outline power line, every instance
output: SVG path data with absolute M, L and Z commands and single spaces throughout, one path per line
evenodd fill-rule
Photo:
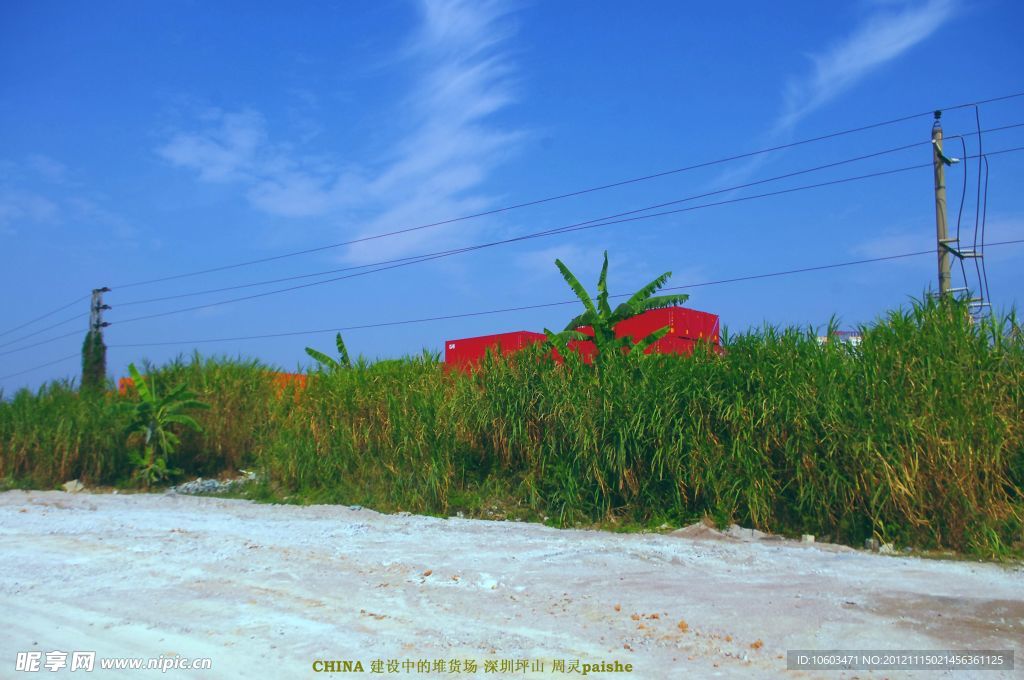
M 981 257 L 975 259 L 975 264 L 979 272 L 979 295 L 982 305 L 978 312 L 983 312 L 985 303 L 991 304 L 991 300 L 986 267 L 984 261 L 985 237 L 985 225 L 987 212 L 989 168 L 988 159 L 983 150 L 979 107 L 975 106 L 974 109 L 979 148 L 978 201 L 982 203 L 980 228 L 981 236 L 980 249 L 978 242 L 978 212 L 976 204 L 976 217 L 974 241 L 974 251 L 980 253 Z M 984 166 L 984 197 L 982 200 L 982 162 Z
M 349 240 L 277 255 L 254 259 L 226 265 L 123 284 L 111 288 L 128 288 L 218 272 L 317 252 L 407 233 L 514 210 L 631 184 L 752 157 L 907 121 L 932 114 L 934 109 L 923 112 L 792 142 L 651 174 L 528 201 L 489 210 Z M 1024 96 L 1023 92 L 950 106 L 941 109 L 948 111 L 1002 101 Z
M 961 225 L 967 190 L 967 171 L 965 166 L 964 168 L 960 202 L 958 211 L 955 240 L 959 244 L 960 239 Z M 967 157 L 966 143 L 964 137 L 960 135 L 951 135 L 945 139 L 958 139 L 962 148 L 962 157 Z M 967 276 L 963 258 L 957 258 L 964 282 L 964 287 L 968 288 Z
M 577 226 L 599 222 L 649 211 L 675 204 L 682 203 L 810 173 L 931 144 L 930 140 L 891 148 L 834 162 L 728 187 L 601 217 L 572 225 Z M 358 265 L 288 276 L 165 296 L 119 302 L 118 308 L 185 298 L 305 279 L 401 262 L 416 260 L 425 255 L 419 255 L 380 261 Z M 986 130 L 982 132 L 994 132 L 1023 127 L 1024 123 L 1017 123 Z M 980 135 L 980 132 L 971 132 L 965 136 Z
M 124 284 L 116 288 L 126 288 L 189 277 L 277 260 L 387 237 L 513 210 L 657 178 L 782 150 L 911 120 L 932 113 L 927 111 L 797 141 L 638 177 L 533 200 L 472 214 L 323 246 L 211 268 Z M 1012 94 L 944 107 L 948 111 L 1013 99 L 1024 96 L 1024 92 Z M 25 327 L 81 302 L 86 296 L 0 333 L 0 337 Z
M 405 261 L 357 273 L 219 301 L 139 316 L 112 322 L 111 325 L 122 324 L 162 317 L 244 301 L 317 286 L 459 254 L 531 239 L 612 225 L 649 219 L 707 208 L 731 204 L 878 177 L 932 167 L 927 163 L 813 184 L 770 192 L 643 215 L 598 222 L 594 220 L 529 234 L 465 247 L 416 256 Z M 993 155 L 1022 151 L 1024 147 L 1016 147 L 989 153 Z
M 978 241 L 980 222 L 980 217 L 983 164 L 987 163 L 984 155 L 983 138 L 981 133 L 980 114 L 978 107 L 974 107 L 974 115 L 978 133 L 978 161 L 974 232 L 973 236 L 972 253 L 979 255 Z M 987 275 L 982 257 L 973 257 L 974 263 L 978 279 L 978 297 L 982 305 L 986 302 L 987 294 Z M 957 248 L 961 249 L 962 245 L 957 241 Z M 978 311 L 983 312 L 985 307 L 981 306 Z M 969 290 L 967 298 L 971 297 Z M 987 188 L 987 176 L 985 183 Z M 964 170 L 966 176 L 966 166 Z
M 592 219 L 572 225 L 577 226 L 594 223 L 644 212 L 671 205 L 698 199 L 809 173 L 925 145 L 931 143 L 926 141 L 901 146 L 873 153 L 763 179 L 690 196 L 683 198 Z M 330 274 L 419 259 L 423 255 L 380 261 L 366 264 L 253 282 L 245 284 L 208 289 L 186 293 L 118 303 L 118 308 L 214 293 L 285 282 L 307 278 L 313 278 Z M 1016 126 L 1024 126 L 1023 122 Z
M 987 215 L 988 189 L 989 169 L 988 159 L 987 155 L 982 155 L 984 162 L 985 172 L 983 196 L 982 218 L 981 225 L 981 237 L 980 250 L 983 259 L 986 245 L 985 242 L 985 234 Z M 991 302 L 987 273 L 982 259 L 982 270 L 984 281 L 984 295 L 987 301 Z
M 398 263 L 359 273 L 252 295 L 131 318 L 111 323 L 127 323 L 166 316 L 248 300 L 310 287 L 387 270 L 493 246 L 551 235 L 652 218 L 710 207 L 724 205 L 822 187 L 929 167 L 931 164 L 922 164 L 846 178 L 737 198 L 646 215 L 607 221 L 595 224 L 591 221 L 517 237 L 445 251 L 418 256 L 415 260 Z M 70 333 L 43 341 L 31 346 L 0 352 L 0 356 L 22 351 L 66 337 L 76 333 Z M 993 155 L 1024 150 L 1023 146 L 989 153 Z
M 657 173 L 543 198 L 432 223 L 285 254 L 175 275 L 120 285 L 119 288 L 127 288 L 246 266 L 291 257 L 428 228 L 553 201 L 656 178 L 781 150 L 910 120 L 930 114 L 928 111 L 784 144 Z M 1008 100 L 1024 96 L 1024 92 L 944 107 L 948 111 Z M 35 318 L 0 333 L 3 336 L 37 322 L 82 301 L 85 296 Z M 306 275 L 297 278 L 306 278 L 343 270 L 331 270 L 327 272 Z M 248 284 L 243 287 L 279 281 L 275 280 L 256 284 Z M 374 265 L 363 265 L 352 269 L 369 267 Z M 232 287 L 209 292 L 236 289 Z M 19 341 L 13 341 L 0 346 L 5 346 Z M 414 258 L 402 258 L 410 260 L 421 261 Z M 39 333 L 21 338 L 26 339 Z M 71 322 L 75 317 L 62 323 Z M 49 329 L 63 324 L 55 324 Z
M 110 345 L 109 348 L 127 348 L 184 345 L 274 338 L 369 329 L 474 317 L 576 304 L 580 300 L 561 301 L 446 315 L 338 327 L 255 335 L 142 343 L 126 343 Z M 664 291 L 682 290 L 792 275 L 895 260 L 925 255 L 935 255 L 935 249 L 929 249 L 899 254 L 870 258 L 750 275 L 663 288 Z M 1024 243 L 1024 238 L 987 244 L 991 246 L 1000 246 Z M 629 297 L 629 294 L 615 294 L 609 298 L 618 298 Z
M 52 329 L 82 318 L 89 316 L 88 311 L 74 316 L 57 323 L 50 325 L 18 338 L 17 339 L 8 341 L 0 345 L 0 348 L 15 344 L 24 340 L 35 336 Z M 84 298 L 83 299 L 76 302 L 83 302 Z
M 197 344 L 274 338 L 368 329 L 474 317 L 576 304 L 578 300 L 562 301 L 472 312 L 331 328 L 232 337 L 140 343 L 123 343 L 108 346 L 112 348 L 129 348 Z M 666 291 L 681 290 L 799 274 L 894 260 L 925 255 L 933 255 L 935 251 L 931 249 L 918 251 L 786 270 L 662 288 Z M 81 356 L 76 353 L 34 367 L 0 377 L 1 381 Z M 1024 238 L 986 244 L 991 247 L 1024 243 Z M 627 298 L 629 294 L 615 294 L 611 298 Z
M 85 295 L 74 300 L 73 301 L 55 309 L 40 316 L 0 333 L 0 337 L 6 335 L 44 319 L 75 305 L 89 298 L 89 295 Z
M 75 358 L 80 356 L 78 352 L 61 358 L 14 373 L 3 376 L 0 376 L 0 380 L 4 380 L 15 377 L 43 368 Z
M 30 345 L 0 352 L 0 356 L 4 356 L 20 352 L 38 347 L 38 346 L 51 343 L 61 339 L 75 335 L 82 335 L 82 331 L 73 331 L 68 333 L 43 340 Z

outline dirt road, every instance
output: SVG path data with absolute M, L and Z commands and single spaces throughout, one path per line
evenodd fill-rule
M 122 677 L 278 678 L 313 677 L 317 660 L 360 662 L 367 678 L 378 659 L 386 677 L 469 677 L 467 660 L 477 663 L 479 677 L 567 677 L 555 665 L 631 663 L 631 674 L 589 672 L 592 677 L 672 678 L 677 677 L 973 677 L 971 672 L 934 673 L 785 671 L 788 649 L 1015 649 L 1019 658 L 1024 648 L 1024 571 L 1019 567 L 877 555 L 840 548 L 791 542 L 572 531 L 520 523 L 383 515 L 364 509 L 330 506 L 295 507 L 176 495 L 125 495 L 11 491 L 0 495 L 0 677 L 103 676 L 98 660 L 95 672 L 14 672 L 17 652 L 91 650 L 101 657 L 210 657 L 213 670 L 121 671 Z M 984 672 L 982 678 L 1021 677 L 1023 659 L 1017 659 L 1017 672 Z M 460 672 L 452 673 L 451 660 L 459 660 Z

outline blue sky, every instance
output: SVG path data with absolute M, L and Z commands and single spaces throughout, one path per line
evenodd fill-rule
M 942 107 L 1024 91 L 1024 57 L 1019 38 L 1024 6 L 1014 2 L 890 1 L 776 3 L 424 2 L 178 3 L 5 3 L 0 13 L 0 279 L 4 292 L 1 333 L 106 284 L 110 373 L 122 376 L 129 361 L 191 352 L 253 356 L 290 370 L 306 360 L 303 346 L 333 347 L 332 334 L 199 344 L 181 341 L 361 325 L 571 299 L 552 262 L 559 256 L 592 288 L 604 249 L 609 251 L 612 292 L 628 292 L 667 269 L 679 285 L 934 248 L 932 172 L 927 169 L 520 242 L 276 295 L 139 321 L 131 318 L 285 287 L 279 284 L 138 305 L 141 300 L 346 267 L 513 237 L 928 140 L 932 121 L 925 117 L 761 156 L 382 239 L 210 274 L 129 288 L 126 284 L 355 239 L 698 163 Z M 693 289 L 689 306 L 718 314 L 732 331 L 767 323 L 820 325 L 835 313 L 847 328 L 872 319 L 935 285 L 935 258 L 927 257 Z M 350 351 L 380 358 L 442 347 L 444 339 L 564 324 L 577 310 L 552 308 L 346 332 Z M 1024 238 L 1024 153 L 1008 153 L 990 158 L 987 242 Z M 930 149 L 924 145 L 848 165 L 714 196 L 720 200 L 930 162 Z M 33 344 L 86 326 L 82 319 L 0 348 L 0 376 L 75 353 L 83 335 Z M 993 304 L 1004 309 L 1018 304 L 1024 289 L 1024 246 L 992 247 L 986 260 Z M 983 129 L 1024 123 L 1024 97 L 981 106 Z M 78 372 L 73 359 L 0 381 L 5 392 Z M 1024 127 L 985 134 L 985 151 L 1024 146 Z M 0 338 L 2 345 L 88 309 L 85 302 Z M 975 131 L 973 108 L 945 114 L 946 135 Z M 965 166 L 948 170 L 950 221 L 955 224 Z M 976 166 L 970 165 L 963 235 L 974 234 Z M 966 137 L 968 154 L 977 154 L 977 137 Z

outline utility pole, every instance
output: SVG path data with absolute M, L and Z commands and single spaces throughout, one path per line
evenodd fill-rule
M 111 290 L 107 287 L 94 289 L 91 296 L 89 329 L 82 347 L 82 367 L 81 390 L 91 392 L 102 392 L 106 382 L 106 347 L 103 341 L 102 329 L 110 325 L 102 320 L 102 312 L 111 309 L 110 305 L 103 304 L 102 294 Z
M 944 155 L 942 151 L 943 130 L 941 124 L 941 111 L 937 109 L 934 113 L 934 121 L 932 131 L 932 137 L 936 222 L 939 286 L 939 296 L 944 297 L 950 295 L 951 283 L 950 251 L 949 246 L 951 242 L 948 236 L 946 198 L 946 189 L 944 173 Z
M 107 286 L 102 288 L 93 289 L 90 310 L 90 317 L 89 330 L 94 333 L 101 332 L 101 329 L 110 325 L 110 324 L 102 321 L 102 311 L 112 309 L 109 305 L 104 304 L 102 298 L 103 293 L 111 291 Z

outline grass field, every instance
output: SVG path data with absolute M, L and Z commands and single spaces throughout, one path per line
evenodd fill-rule
M 864 330 L 861 345 L 819 344 L 812 330 L 766 328 L 726 338 L 723 356 L 701 349 L 693 357 L 657 356 L 609 359 L 601 371 L 572 360 L 556 366 L 539 351 L 520 353 L 512 361 L 491 360 L 472 375 L 445 371 L 434 354 L 368 364 L 312 375 L 306 388 L 277 386 L 266 366 L 251 360 L 194 357 L 144 369 L 160 391 L 185 382 L 211 409 L 194 413 L 204 432 L 178 431 L 182 441 L 170 462 L 185 474 L 211 476 L 247 467 L 261 472 L 264 482 L 254 493 L 265 499 L 358 504 L 383 510 L 481 515 L 496 507 L 503 514 L 565 525 L 599 523 L 638 527 L 687 523 L 703 516 L 781 533 L 809 533 L 856 545 L 871 535 L 901 545 L 948 548 L 988 557 L 1019 555 L 1024 544 L 1024 342 L 1013 317 L 972 324 L 961 305 L 930 302 L 892 313 Z M 0 402 L 0 477 L 6 485 L 51 488 L 75 477 L 93 485 L 128 485 L 132 471 L 128 453 L 140 443 L 123 433 L 130 419 L 122 405 L 132 396 L 79 394 L 71 383 L 55 382 L 33 393 L 24 390 Z

